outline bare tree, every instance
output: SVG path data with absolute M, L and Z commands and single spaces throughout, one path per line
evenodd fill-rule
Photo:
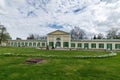
M 71 31 L 71 38 L 76 40 L 83 39 L 85 35 L 85 34 L 84 30 L 80 29 L 80 27 L 74 27 Z
M 103 39 L 104 37 L 102 33 L 100 33 L 97 35 L 97 39 Z
M 116 36 L 116 39 L 120 39 L 120 32 L 118 32 Z
M 30 34 L 27 38 L 27 40 L 34 40 L 35 38 L 34 39 L 34 34 Z
M 117 36 L 117 34 L 119 29 L 117 28 L 110 28 L 112 29 L 108 30 L 107 37 L 109 39 L 117 39 L 118 34 Z
M 30 34 L 27 38 L 27 40 L 46 40 L 47 38 L 47 36 L 41 36 L 37 34 Z
M 96 35 L 94 35 L 93 39 L 97 39 Z
M 37 39 L 42 40 L 46 40 L 47 38 L 47 36 L 39 36 L 39 38 Z
M 23 40 L 21 38 L 17 37 L 16 40 Z
M 8 39 L 12 39 L 11 38 L 8 32 L 7 31 L 6 27 L 3 26 L 5 25 L 0 25 L 0 46 L 1 44 L 1 43 L 7 41 Z

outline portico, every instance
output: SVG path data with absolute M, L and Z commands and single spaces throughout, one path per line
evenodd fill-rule
M 57 48 L 64 48 L 65 47 L 70 48 L 69 43 L 70 45 L 70 37 L 71 37 L 70 33 L 69 33 L 62 31 L 58 30 L 53 32 L 52 32 L 48 34 L 47 40 L 47 44 L 52 47 Z

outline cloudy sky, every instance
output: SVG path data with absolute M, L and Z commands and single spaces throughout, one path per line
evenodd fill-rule
M 68 32 L 75 26 L 77 26 L 84 30 L 86 30 L 85 31 L 89 37 L 93 36 L 93 34 L 97 34 L 101 32 L 101 33 L 105 34 L 110 28 L 120 28 L 120 0 L 0 0 L 0 23 L 5 26 L 13 39 L 16 39 L 16 37 L 19 37 L 23 39 L 26 39 L 27 36 L 32 33 L 34 34 L 45 35 L 50 32 L 58 29 L 63 30 Z

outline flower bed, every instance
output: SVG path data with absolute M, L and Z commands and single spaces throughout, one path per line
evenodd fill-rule
M 21 54 L 7 53 L 2 54 L 0 55 L 7 56 L 12 56 L 25 57 L 37 57 L 48 58 L 61 59 L 66 59 L 70 58 L 79 59 L 83 59 L 96 58 L 106 58 L 110 57 L 117 56 L 117 53 L 116 53 L 110 52 L 112 53 L 102 55 L 94 56 L 82 56 L 84 55 L 71 56 L 66 55 L 65 57 L 65 55 L 61 56 L 57 55 L 54 55 L 50 54 L 52 55 L 48 55 L 34 54 Z
M 35 58 L 33 58 L 25 61 L 27 62 L 25 63 L 32 64 L 43 62 L 44 59 Z

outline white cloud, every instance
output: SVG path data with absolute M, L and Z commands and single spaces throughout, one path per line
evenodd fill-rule
M 30 33 L 34 33 L 44 35 L 47 33 L 52 31 L 55 30 L 55 29 L 48 27 L 48 24 L 52 24 L 56 23 L 64 26 L 62 30 L 69 31 L 74 27 L 72 26 L 79 26 L 92 36 L 94 34 L 96 34 L 100 32 L 105 34 L 107 30 L 111 27 L 119 27 L 120 25 L 120 5 L 120 0 L 78 0 L 74 0 L 70 2 L 69 1 L 71 0 L 41 0 L 39 5 L 39 2 L 38 1 L 36 5 L 32 4 L 31 5 L 27 4 L 26 0 L 0 0 L 0 14 L 3 14 L 1 15 L 0 16 L 0 22 L 6 26 L 11 36 L 15 39 L 16 37 L 20 37 L 25 39 Z M 77 10 L 79 11 L 75 13 L 74 11 L 78 11 Z M 29 11 L 29 15 L 28 13 Z M 45 2 L 42 2 L 43 1 Z
M 5 9 L 4 11 L 5 4 L 4 0 L 0 0 L 0 14 L 3 14 L 1 15 L 5 14 Z
M 4 0 L 0 0 L 0 9 L 2 9 L 5 5 L 5 4 Z

